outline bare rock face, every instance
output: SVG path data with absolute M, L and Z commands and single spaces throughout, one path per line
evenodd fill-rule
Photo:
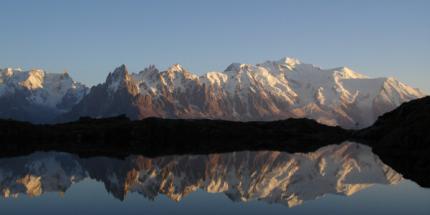
M 309 118 L 328 125 L 339 125 L 346 128 L 361 128 L 372 125 L 379 116 L 394 109 L 404 102 L 423 97 L 424 93 L 392 78 L 370 78 L 344 67 L 326 70 L 291 58 L 284 58 L 277 61 L 267 61 L 261 64 L 254 65 L 233 63 L 223 72 L 209 72 L 200 76 L 191 73 L 178 64 L 173 65 L 165 71 L 160 72 L 157 68 L 151 66 L 138 73 L 130 74 L 124 65 L 118 68 L 108 76 L 105 83 L 92 88 L 88 95 L 66 115 L 65 120 L 77 120 L 80 116 L 103 117 L 124 114 L 133 119 L 140 119 L 150 117 L 175 118 L 202 118 L 241 121 L 265 121 L 289 118 Z
M 139 116 L 138 105 L 136 103 L 139 99 L 139 92 L 135 82 L 129 74 L 124 64 L 116 69 L 114 72 L 109 74 L 104 84 L 100 84 L 91 88 L 90 93 L 79 102 L 71 111 L 71 113 L 67 113 L 64 117 L 67 119 L 72 117 L 72 115 L 83 116 L 106 117 L 117 115 L 117 113 L 125 114 L 131 118 L 136 118 Z

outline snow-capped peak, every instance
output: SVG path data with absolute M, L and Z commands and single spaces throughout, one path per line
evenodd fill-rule
M 167 71 L 176 72 L 181 72 L 185 71 L 185 70 L 181 64 L 173 64 L 172 66 L 167 69 Z
M 28 74 L 27 78 L 23 81 L 20 82 L 20 85 L 27 89 L 32 90 L 40 88 L 43 88 L 43 84 L 45 76 L 45 72 L 44 71 L 39 69 L 35 69 L 28 72 Z
M 254 70 L 256 66 L 249 64 L 233 63 L 229 65 L 224 71 L 225 72 L 237 72 L 235 73 L 242 71 L 247 71 Z
M 130 80 L 131 78 L 128 72 L 126 65 L 122 64 L 122 65 L 118 67 L 111 73 L 109 73 L 108 78 L 107 76 L 106 82 L 110 91 L 115 92 L 126 82 Z
M 2 71 L 2 75 L 6 76 L 7 77 L 11 77 L 14 73 L 15 72 L 21 72 L 21 71 L 20 69 L 6 68 L 3 70 Z
M 277 61 L 278 64 L 285 64 L 290 66 L 293 67 L 299 64 L 301 64 L 301 63 L 298 59 L 289 57 L 285 57 Z
M 198 79 L 198 76 L 192 73 L 191 73 L 181 65 L 179 64 L 173 64 L 172 66 L 168 68 L 165 72 L 162 72 L 161 76 L 165 78 L 163 79 L 169 79 L 169 81 L 165 80 L 166 81 L 170 83 L 169 85 L 174 84 L 180 84 L 181 80 L 184 79 L 194 80 Z
M 339 67 L 331 70 L 335 73 L 333 74 L 336 75 L 340 78 L 345 79 L 368 79 L 369 77 L 365 75 L 358 73 L 347 67 Z
M 32 69 L 28 71 L 24 71 L 17 69 L 5 68 L 7 69 L 0 70 L 0 99 L 4 96 L 12 96 L 18 94 L 23 97 L 30 103 L 39 105 L 44 107 L 55 108 L 59 105 L 64 108 L 68 109 L 72 105 L 78 102 L 87 92 L 87 87 L 77 82 L 73 81 L 67 73 L 60 74 L 52 73 L 48 73 L 41 69 Z M 66 100 L 68 104 L 65 104 Z

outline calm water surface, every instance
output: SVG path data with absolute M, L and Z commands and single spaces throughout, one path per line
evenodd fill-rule
M 430 214 L 430 190 L 420 187 L 412 181 L 406 180 L 372 153 L 368 146 L 347 142 L 340 145 L 327 146 L 311 153 L 291 153 L 268 151 L 226 153 L 222 154 L 169 156 L 155 158 L 133 155 L 123 159 L 100 157 L 82 158 L 72 154 L 56 152 L 37 152 L 27 156 L 0 159 L 0 187 L 3 197 L 0 208 L 2 214 L 128 214 L 254 214 L 328 214 Z

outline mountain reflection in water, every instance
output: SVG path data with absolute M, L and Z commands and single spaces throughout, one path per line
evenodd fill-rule
M 164 195 L 174 201 L 180 201 L 189 194 L 200 189 L 210 193 L 223 193 L 233 201 L 245 202 L 255 200 L 271 203 L 278 203 L 291 207 L 302 204 L 304 201 L 316 199 L 326 194 L 336 194 L 349 196 L 374 184 L 397 184 L 402 180 L 402 176 L 380 161 L 368 146 L 350 142 L 346 142 L 339 145 L 330 145 L 311 153 L 291 153 L 271 151 L 249 151 L 218 154 L 169 156 L 153 158 L 135 155 L 122 159 L 103 157 L 82 158 L 73 154 L 57 152 L 37 152 L 27 156 L 0 159 L 0 190 L 4 197 L 17 197 L 21 194 L 32 196 L 40 196 L 47 192 L 57 192 L 64 193 L 75 183 L 88 179 L 94 179 L 103 183 L 107 191 L 120 200 L 126 199 L 127 193 L 138 193 L 149 199 L 155 199 L 159 194 Z

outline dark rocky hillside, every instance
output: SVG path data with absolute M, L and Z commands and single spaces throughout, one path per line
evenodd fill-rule
M 374 125 L 358 132 L 355 136 L 359 141 L 366 143 L 372 146 L 374 152 L 380 156 L 386 164 L 391 166 L 406 177 L 412 178 L 422 185 L 430 186 L 430 97 L 426 97 L 421 99 L 415 100 L 404 104 L 395 110 L 380 117 Z
M 313 120 L 303 119 L 290 119 L 281 121 L 265 122 L 240 122 L 213 120 L 193 120 L 149 118 L 137 121 L 131 121 L 124 116 L 101 119 L 82 118 L 77 122 L 53 125 L 35 125 L 28 123 L 5 120 L 0 121 L 0 135 L 2 139 L 1 154 L 5 155 L 37 150 L 57 150 L 93 154 L 111 154 L 120 156 L 132 153 L 139 153 L 151 156 L 171 154 L 206 153 L 228 151 L 265 149 L 292 151 L 311 151 L 326 145 L 340 143 L 348 137 L 350 132 L 339 127 L 332 127 L 319 124 Z

